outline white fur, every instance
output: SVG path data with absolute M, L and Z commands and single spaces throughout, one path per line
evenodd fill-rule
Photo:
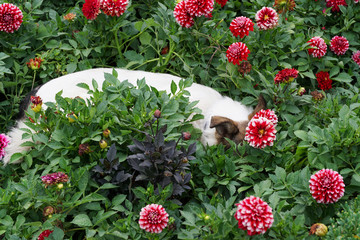
M 253 110 L 251 107 L 247 107 L 242 104 L 222 95 L 213 89 L 199 84 L 194 83 L 191 87 L 187 88 L 190 93 L 189 101 L 200 101 L 196 106 L 201 109 L 205 119 L 197 120 L 193 125 L 203 131 L 201 142 L 205 145 L 213 145 L 217 143 L 215 136 L 215 129 L 210 127 L 211 116 L 220 116 L 229 118 L 235 121 L 247 120 L 248 116 Z M 63 92 L 62 97 L 74 97 L 79 96 L 83 98 L 88 98 L 87 90 L 76 86 L 79 83 L 85 83 L 91 87 L 93 78 L 97 83 L 100 88 L 104 80 L 104 73 L 112 73 L 113 69 L 109 68 L 99 68 L 82 71 L 70 74 L 54 79 L 41 86 L 36 95 L 41 97 L 44 102 L 55 102 L 55 94 L 62 90 Z M 172 79 L 177 85 L 181 78 L 169 74 L 155 73 L 140 71 L 136 71 L 121 69 L 115 69 L 118 74 L 118 79 L 121 81 L 127 80 L 134 85 L 136 85 L 137 80 L 145 78 L 147 84 L 154 87 L 159 90 L 170 91 L 170 86 Z M 26 141 L 22 139 L 23 131 L 19 128 L 27 128 L 23 119 L 18 121 L 16 127 L 11 130 L 8 134 L 11 140 L 10 144 L 5 149 L 6 154 L 3 160 L 4 164 L 9 163 L 11 155 L 15 153 L 28 150 L 28 148 L 20 145 Z

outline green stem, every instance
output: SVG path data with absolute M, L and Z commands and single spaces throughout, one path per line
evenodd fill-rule
M 31 90 L 33 90 L 35 80 L 36 76 L 36 70 L 34 70 L 34 74 L 32 84 Z

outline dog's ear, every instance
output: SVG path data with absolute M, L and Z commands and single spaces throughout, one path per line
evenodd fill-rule
M 238 133 L 240 131 L 239 130 L 236 123 L 232 120 L 228 118 L 219 116 L 212 116 L 210 126 L 210 128 L 216 128 L 216 131 L 218 135 L 222 138 L 226 137 L 227 138 L 232 139 L 234 135 Z
M 248 119 L 251 120 L 254 115 L 261 110 L 266 108 L 267 105 L 263 96 L 260 94 L 258 99 L 258 103 L 254 110 L 250 115 L 249 113 Z

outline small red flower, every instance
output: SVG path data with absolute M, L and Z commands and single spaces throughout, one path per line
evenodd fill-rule
M 73 20 L 76 18 L 76 14 L 72 13 L 69 13 L 63 16 L 64 21 L 65 20 L 69 22 L 75 21 Z
M 127 0 L 102 0 L 100 5 L 100 9 L 107 15 L 111 16 L 115 16 L 119 17 L 120 16 L 124 13 L 127 8 L 129 1 Z
M 168 222 L 168 214 L 162 206 L 162 205 L 155 204 L 151 204 L 141 209 L 139 223 L 140 224 L 140 228 L 145 230 L 146 232 L 155 233 L 161 233 L 163 229 L 167 226 Z
M 0 134 L 0 159 L 1 159 L 5 156 L 6 152 L 5 154 L 5 148 L 9 145 L 7 144 L 11 141 L 10 140 L 5 134 Z
M 246 34 L 247 36 L 249 35 L 249 31 L 253 31 L 253 28 L 254 24 L 251 19 L 250 19 L 246 17 L 242 16 L 236 18 L 230 23 L 230 27 L 229 28 L 232 33 L 235 37 L 240 36 L 240 38 L 243 38 Z
M 343 177 L 337 172 L 330 169 L 323 169 L 312 175 L 309 181 L 310 192 L 312 196 L 318 203 L 322 203 L 326 204 L 333 203 L 337 202 L 344 194 L 345 189 L 345 185 L 343 181 Z
M 255 17 L 257 25 L 258 26 L 260 30 L 265 30 L 275 28 L 278 24 L 278 15 L 276 11 L 272 8 L 268 7 L 264 7 L 256 13 Z
M 274 125 L 276 127 L 278 122 L 278 118 L 274 111 L 270 110 L 272 109 L 263 110 L 263 109 L 261 110 L 254 115 L 252 119 L 259 119 L 261 117 L 265 118 L 271 121 Z
M 235 217 L 238 222 L 238 227 L 246 231 L 249 236 L 263 234 L 272 226 L 274 220 L 272 212 L 272 208 L 268 204 L 258 197 L 250 196 L 241 201 L 240 203 L 236 204 L 237 208 L 235 215 Z
M 31 96 L 30 98 L 32 105 L 31 104 L 31 109 L 35 112 L 39 112 L 41 110 L 42 104 L 42 100 L 40 96 Z
M 240 42 L 236 42 L 232 44 L 231 44 L 228 49 L 226 53 L 226 57 L 227 57 L 229 62 L 231 62 L 235 65 L 239 65 L 240 62 L 244 60 L 246 61 L 250 52 L 246 45 L 244 43 Z
M 59 183 L 66 183 L 69 179 L 68 175 L 62 172 L 55 172 L 57 173 L 48 174 L 44 176 L 41 177 L 42 181 L 45 185 L 45 187 L 55 185 Z
M 173 14 L 176 20 L 182 27 L 189 28 L 193 26 L 194 24 L 194 20 L 187 11 L 185 3 L 185 1 L 182 1 L 178 3 L 175 8 Z
M 0 31 L 3 31 L 8 33 L 12 33 L 20 28 L 21 24 L 23 21 L 23 15 L 21 10 L 16 6 L 12 4 L 8 3 L 2 3 L 4 4 L 0 4 Z
M 191 139 L 191 135 L 190 132 L 182 132 L 182 138 L 185 142 L 186 141 Z
M 246 134 L 244 139 L 249 143 L 249 145 L 255 148 L 263 148 L 267 146 L 272 146 L 274 141 L 275 139 L 276 141 L 276 132 L 277 132 L 273 123 L 269 120 L 263 117 L 261 117 L 257 119 L 252 119 L 249 123 L 246 129 Z
M 46 240 L 44 239 L 50 236 L 50 234 L 54 231 L 49 230 L 47 230 L 43 231 L 38 237 L 38 240 Z
M 327 50 L 327 46 L 324 40 L 320 37 L 312 37 L 308 42 L 312 48 L 309 48 L 308 50 L 309 54 L 310 54 L 314 57 L 320 58 L 324 56 L 325 55 Z
M 360 51 L 357 51 L 353 53 L 352 58 L 359 66 L 360 68 Z
M 79 156 L 82 156 L 84 154 L 89 154 L 91 152 L 90 145 L 87 143 L 83 143 L 85 144 L 81 144 L 80 143 L 78 152 Z
M 215 0 L 217 3 L 221 5 L 221 7 L 224 7 L 226 4 L 228 0 Z
M 323 90 L 328 90 L 332 88 L 332 81 L 329 76 L 329 74 L 330 73 L 321 71 L 316 74 L 318 85 L 319 88 Z
M 85 0 L 85 3 L 83 4 L 82 11 L 84 15 L 87 19 L 92 20 L 96 19 L 98 15 L 100 12 L 100 0 Z
M 274 80 L 276 84 L 281 83 L 289 83 L 293 81 L 294 79 L 298 77 L 298 70 L 294 69 L 295 68 L 289 69 L 290 68 L 285 68 L 277 73 Z
M 40 57 L 36 57 L 35 59 L 30 59 L 29 62 L 26 63 L 30 69 L 31 68 L 33 70 L 38 70 L 40 68 L 41 64 L 42 60 L 43 61 Z
M 185 3 L 187 11 L 190 15 L 191 16 L 197 16 L 195 17 L 204 16 L 211 16 L 209 15 L 213 10 L 214 0 L 186 0 Z
M 332 51 L 337 55 L 341 55 L 345 54 L 349 47 L 349 43 L 347 39 L 344 37 L 340 36 L 337 36 L 333 37 L 330 43 L 330 47 L 331 51 Z
M 340 10 L 339 6 L 341 5 L 343 6 L 347 6 L 347 4 L 345 0 L 326 0 L 326 5 L 328 8 L 332 7 L 331 11 L 334 12 L 340 12 Z

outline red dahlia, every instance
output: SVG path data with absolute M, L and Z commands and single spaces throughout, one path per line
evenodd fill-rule
M 253 235 L 264 234 L 272 225 L 274 220 L 272 212 L 272 208 L 268 204 L 258 197 L 250 196 L 241 201 L 240 203 L 236 204 L 237 208 L 235 215 L 235 217 L 238 222 L 238 227 L 246 231 L 248 235 L 252 236 Z
M 45 240 L 45 238 L 49 237 L 49 235 L 54 231 L 48 230 L 43 231 L 38 237 L 38 240 Z
M 264 110 L 263 109 L 261 110 L 254 115 L 252 119 L 259 119 L 261 117 L 265 118 L 271 121 L 274 124 L 275 128 L 278 122 L 278 118 L 275 113 L 275 112 L 270 109 Z
M 263 7 L 262 9 L 257 12 L 255 16 L 256 22 L 260 30 L 265 30 L 275 28 L 278 24 L 278 15 L 276 11 L 272 8 L 268 7 Z
M 186 0 L 185 3 L 187 11 L 191 16 L 198 16 L 196 17 L 202 16 L 204 15 L 209 17 L 211 13 L 213 10 L 214 0 Z
M 359 66 L 360 68 L 360 51 L 357 51 L 353 53 L 352 58 Z
M 320 58 L 324 56 L 325 55 L 327 50 L 327 46 L 324 40 L 320 37 L 312 37 L 308 42 L 312 48 L 309 48 L 308 50 L 309 54 L 310 54 L 314 57 Z
M 344 190 L 345 185 L 343 181 L 343 177 L 337 172 L 330 169 L 323 169 L 312 175 L 309 181 L 310 192 L 312 196 L 318 203 L 322 203 L 326 204 L 333 203 L 337 202 L 344 194 L 345 188 Z
M 142 229 L 143 229 L 148 232 L 155 233 L 161 233 L 163 229 L 167 226 L 168 222 L 168 216 L 169 216 L 165 210 L 162 206 L 162 205 L 155 204 L 151 204 L 141 209 L 139 222 L 141 230 Z
M 254 24 L 251 19 L 250 19 L 246 17 L 242 16 L 236 18 L 230 23 L 230 27 L 229 28 L 232 33 L 235 37 L 240 36 L 240 38 L 243 38 L 246 34 L 247 36 L 249 35 L 249 31 L 253 31 L 253 28 Z
M 329 76 L 329 74 L 330 73 L 321 71 L 316 74 L 318 85 L 319 88 L 323 90 L 328 90 L 332 88 L 332 81 Z
M 0 31 L 3 31 L 9 33 L 13 33 L 14 31 L 19 29 L 21 24 L 23 21 L 23 15 L 21 10 L 16 6 L 12 4 L 8 3 L 2 3 L 4 4 L 0 4 Z
M 238 64 L 239 66 L 239 62 L 240 62 L 244 60 L 246 61 L 250 52 L 246 45 L 244 43 L 240 42 L 236 42 L 232 44 L 231 44 L 228 49 L 226 53 L 227 53 L 226 56 L 227 57 L 229 62 L 233 62 L 234 65 Z
M 263 117 L 259 117 L 258 119 L 252 119 L 249 123 L 246 129 L 246 134 L 244 139 L 249 143 L 249 145 L 255 148 L 263 148 L 267 146 L 272 146 L 274 141 L 275 139 L 276 141 L 276 132 L 277 132 L 273 123 L 269 120 Z
M 345 0 L 326 0 L 326 5 L 328 8 L 332 7 L 331 11 L 334 12 L 340 12 L 340 10 L 339 6 L 341 5 L 343 6 L 347 6 L 347 4 Z
M 290 68 L 285 68 L 277 73 L 274 80 L 276 84 L 277 83 L 289 83 L 293 81 L 294 79 L 298 77 L 298 70 L 294 69 L 295 68 L 289 69 Z
M 217 3 L 221 5 L 221 7 L 224 7 L 226 4 L 228 0 L 215 0 Z
M 189 28 L 193 26 L 194 22 L 194 20 L 187 11 L 186 4 L 185 6 L 185 1 L 182 1 L 178 3 L 175 8 L 173 14 L 176 20 L 182 27 Z
M 102 0 L 100 6 L 101 10 L 107 15 L 112 16 L 116 16 L 118 17 L 122 15 L 125 11 L 128 5 L 128 0 Z
M 82 11 L 84 15 L 87 19 L 92 20 L 96 19 L 98 14 L 100 13 L 100 0 L 85 0 L 85 3 L 83 4 Z
M 30 61 L 25 64 L 29 65 L 27 66 L 33 70 L 38 70 L 40 68 L 41 64 L 41 62 L 44 60 L 39 57 L 37 57 L 33 59 L 28 60 Z
M 330 47 L 331 51 L 332 51 L 337 55 L 341 55 L 345 54 L 349 47 L 349 43 L 347 39 L 344 37 L 340 36 L 337 36 L 333 37 L 330 43 Z

